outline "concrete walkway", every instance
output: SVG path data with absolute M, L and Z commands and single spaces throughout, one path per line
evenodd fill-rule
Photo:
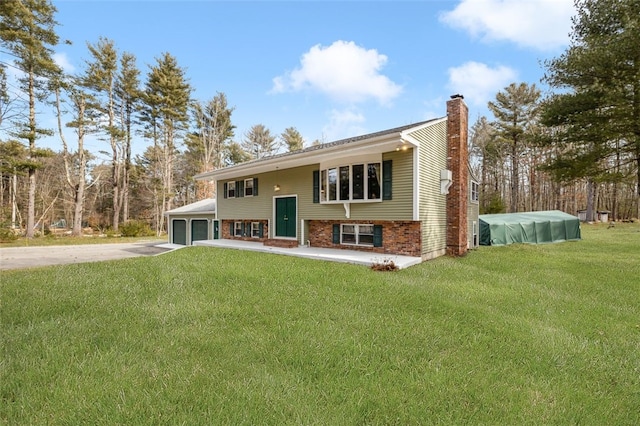
M 158 247 L 158 241 L 151 242 L 94 244 L 61 246 L 8 247 L 0 249 L 0 270 L 20 269 L 65 264 L 102 261 L 142 256 L 157 255 L 172 250 L 172 248 Z
M 236 240 L 217 239 L 219 240 L 211 240 L 195 241 L 193 245 L 202 246 L 206 246 L 263 252 L 337 262 L 350 263 L 370 266 L 375 263 L 381 263 L 392 261 L 401 269 L 405 268 L 421 263 L 421 258 L 408 256 L 363 252 L 363 251 L 320 248 L 315 247 L 299 246 L 295 248 L 283 248 L 266 246 L 259 242 L 255 242 Z
M 0 270 L 22 269 L 45 266 L 111 260 L 142 256 L 151 256 L 186 247 L 181 245 L 154 242 L 94 244 L 61 246 L 45 246 L 0 248 Z M 420 263 L 422 258 L 397 255 L 389 255 L 351 250 L 341 250 L 301 246 L 294 248 L 283 248 L 266 246 L 258 242 L 220 239 L 216 240 L 196 241 L 193 245 L 253 251 L 301 257 L 319 260 L 348 263 L 370 266 L 375 263 L 383 263 L 392 261 L 400 270 Z

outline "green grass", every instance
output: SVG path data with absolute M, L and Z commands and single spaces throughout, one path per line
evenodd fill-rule
M 99 244 L 124 243 L 130 243 L 154 241 L 167 241 L 166 236 L 162 237 L 124 237 L 116 236 L 112 237 L 102 236 L 88 236 L 78 237 L 63 235 L 55 235 L 51 235 L 29 239 L 22 237 L 10 242 L 0 242 L 0 248 L 9 247 L 47 246 L 72 245 Z
M 191 247 L 160 256 L 0 273 L 1 293 L 0 424 L 318 424 L 531 424 L 636 425 L 640 423 L 640 225 L 583 226 L 583 242 L 481 248 L 460 259 L 443 257 L 399 272 L 374 272 L 366 267 L 241 251 Z

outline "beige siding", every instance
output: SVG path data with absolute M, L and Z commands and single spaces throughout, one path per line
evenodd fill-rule
M 336 220 L 346 219 L 346 213 L 343 203 L 333 204 L 313 203 L 313 171 L 319 169 L 319 165 L 311 165 L 281 171 L 241 177 L 233 181 L 251 178 L 258 178 L 258 195 L 253 197 L 244 197 L 227 199 L 222 196 L 218 197 L 218 211 L 219 219 L 267 219 L 272 220 L 273 212 L 273 196 L 298 195 L 298 220 L 302 219 L 307 220 L 313 219 Z M 382 160 L 392 160 L 392 200 L 369 203 L 350 203 L 350 219 L 357 220 L 412 220 L 412 185 L 413 179 L 412 150 L 385 153 Z M 220 181 L 217 187 L 218 194 L 223 195 L 225 181 Z M 280 191 L 275 192 L 273 186 L 277 183 L 280 187 Z
M 473 177 L 469 174 L 469 201 L 467 209 L 468 223 L 468 240 L 469 248 L 474 248 L 476 245 L 473 240 L 473 224 L 475 221 L 476 225 L 475 231 L 477 232 L 476 242 L 480 241 L 479 240 L 479 202 L 471 200 L 471 182 L 474 181 Z
M 419 219 L 422 223 L 422 247 L 423 257 L 433 257 L 434 254 L 439 253 L 446 249 L 446 195 L 440 193 L 440 171 L 446 169 L 447 163 L 446 121 L 442 121 L 419 131 L 414 132 L 410 135 L 420 142 L 419 153 Z

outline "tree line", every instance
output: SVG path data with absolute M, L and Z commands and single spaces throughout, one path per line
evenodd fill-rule
M 256 124 L 237 141 L 232 118 L 234 109 L 222 91 L 206 101 L 195 100 L 186 72 L 171 53 L 161 53 L 143 76 L 133 53 L 119 52 L 113 41 L 105 37 L 87 45 L 87 54 L 82 72 L 67 75 L 53 61 L 54 48 L 61 42 L 56 33 L 55 8 L 49 0 L 7 0 L 0 3 L 0 47 L 13 60 L 0 63 L 0 227 L 20 228 L 27 237 L 61 222 L 79 236 L 87 226 L 117 232 L 121 224 L 133 219 L 148 222 L 159 235 L 165 228 L 164 213 L 171 208 L 216 195 L 210 183 L 193 180 L 193 175 L 287 150 L 292 151 L 305 147 L 304 139 L 294 126 L 274 135 L 264 124 Z M 544 96 L 535 84 L 513 83 L 501 90 L 488 105 L 493 118 L 481 117 L 470 128 L 471 167 L 480 186 L 481 213 L 558 209 L 574 214 L 579 209 L 587 209 L 587 220 L 593 220 L 596 210 L 609 210 L 614 219 L 640 218 L 640 48 L 640 3 L 633 1 L 605 0 L 577 0 L 570 46 L 560 57 L 546 61 L 543 81 L 556 91 Z M 46 134 L 60 139 L 61 150 L 42 149 L 36 142 Z M 57 129 L 44 128 L 38 117 L 44 109 L 55 112 Z M 132 157 L 132 140 L 141 138 L 148 144 L 143 153 Z M 105 148 L 97 153 L 85 148 L 86 138 L 99 139 Z M 17 88 L 8 81 L 7 67 L 13 67 L 19 77 Z M 108 156 L 109 162 L 98 161 L 96 154 Z M 72 129 L 72 137 L 67 141 L 64 128 Z

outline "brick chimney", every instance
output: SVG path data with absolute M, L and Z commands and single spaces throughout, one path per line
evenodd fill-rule
M 455 94 L 447 103 L 447 167 L 452 173 L 452 183 L 447 196 L 447 254 L 453 256 L 461 256 L 466 254 L 468 241 L 467 236 L 468 229 L 467 212 L 469 193 L 468 184 L 468 149 L 467 145 L 468 133 L 468 108 L 463 100 L 463 95 Z

